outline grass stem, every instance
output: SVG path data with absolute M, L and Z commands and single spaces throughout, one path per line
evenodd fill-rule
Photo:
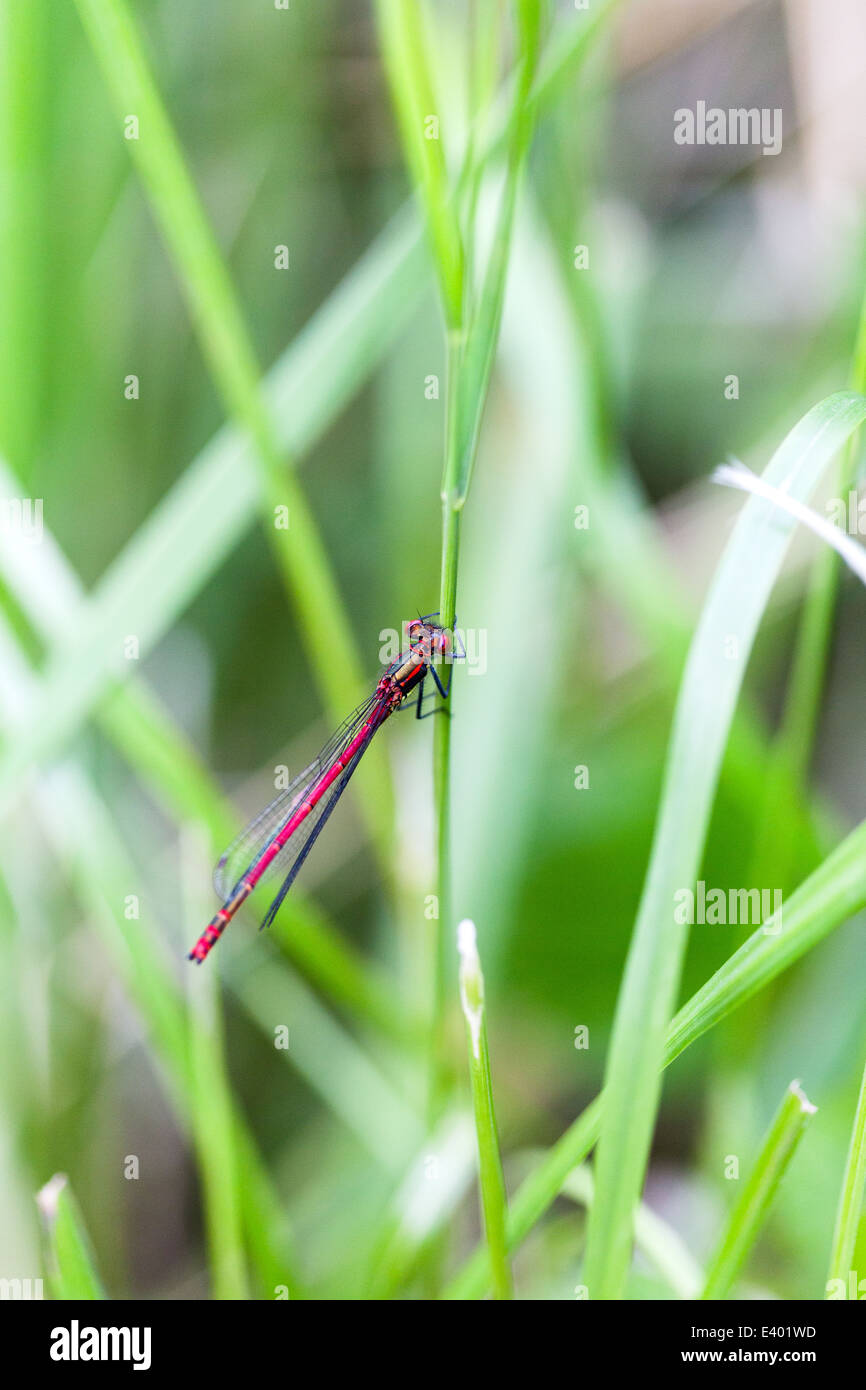
M 460 996 L 467 1029 L 469 1065 L 478 1150 L 480 1190 L 486 1240 L 489 1253 L 491 1278 L 495 1299 L 506 1300 L 513 1296 L 513 1287 L 507 1252 L 506 1225 L 507 1202 L 494 1107 L 487 1034 L 483 976 L 477 947 L 475 925 L 469 919 L 459 923 L 457 938 L 460 957 Z

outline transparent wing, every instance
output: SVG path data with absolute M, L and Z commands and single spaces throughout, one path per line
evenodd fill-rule
M 228 899 L 237 883 L 245 875 L 289 818 L 306 793 L 341 754 L 351 741 L 377 701 L 372 695 L 352 712 L 327 742 L 313 761 L 267 806 L 255 816 L 223 853 L 214 869 L 213 881 L 217 897 L 222 901 Z M 301 849 L 322 817 L 322 812 L 330 799 L 326 796 L 276 856 L 269 868 L 266 876 L 285 871 L 287 862 L 298 849 L 298 836 Z

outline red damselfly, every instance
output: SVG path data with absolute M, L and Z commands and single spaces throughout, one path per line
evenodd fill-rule
M 444 685 L 437 672 L 435 662 L 465 655 L 458 638 L 455 652 L 451 633 L 433 621 L 437 613 L 409 622 L 407 629 L 408 648 L 386 668 L 372 695 L 346 719 L 318 755 L 267 808 L 257 815 L 221 856 L 214 873 L 214 886 L 222 905 L 189 953 L 189 959 L 202 963 L 234 916 L 267 872 L 277 869 L 284 879 L 262 923 L 263 928 L 271 925 L 296 876 L 377 730 L 394 712 L 404 706 L 410 695 L 417 691 L 416 717 L 425 717 L 422 708 L 425 678 L 430 674 L 441 698 L 448 699 L 451 671 Z

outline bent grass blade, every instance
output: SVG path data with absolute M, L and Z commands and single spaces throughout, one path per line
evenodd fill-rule
M 588 1226 L 586 1280 L 592 1298 L 619 1299 L 630 1262 L 634 1213 L 642 1186 L 661 1089 L 660 1073 L 667 1021 L 673 1010 L 688 930 L 673 917 L 674 893 L 696 881 L 723 755 L 754 637 L 793 532 L 794 521 L 751 496 L 737 521 L 704 606 L 687 661 L 672 728 L 659 815 L 645 884 L 619 997 L 606 1071 L 606 1105 L 596 1161 L 596 1196 Z M 771 459 L 764 476 L 771 485 L 785 485 L 793 497 L 807 498 L 840 447 L 866 416 L 866 398 L 844 391 L 819 403 L 798 422 Z

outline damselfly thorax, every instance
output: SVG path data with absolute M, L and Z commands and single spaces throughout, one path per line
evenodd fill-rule
M 445 656 L 450 648 L 449 635 L 444 629 L 429 626 L 422 620 L 418 620 L 409 625 L 408 638 L 411 644 L 409 650 L 394 663 L 380 683 L 380 688 L 386 685 L 389 677 L 401 701 L 419 685 L 430 671 L 434 670 L 437 658 Z

